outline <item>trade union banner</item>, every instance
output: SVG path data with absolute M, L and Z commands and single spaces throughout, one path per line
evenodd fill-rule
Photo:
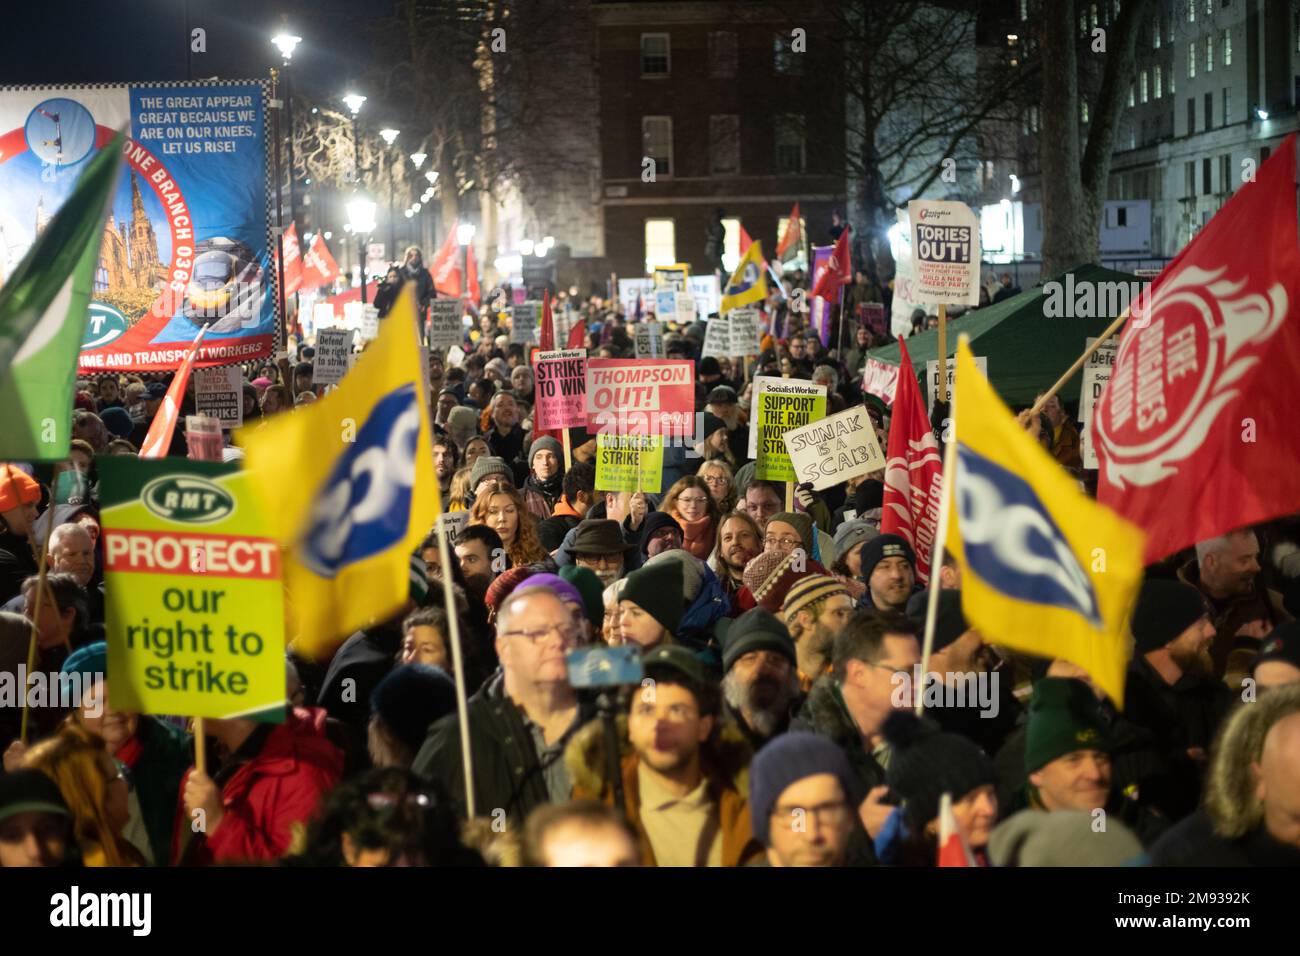
M 222 82 L 135 84 L 0 89 L 0 285 L 68 197 L 92 156 L 108 144 L 117 130 L 125 129 L 125 166 L 105 225 L 79 362 L 80 372 L 169 370 L 177 367 L 202 326 L 207 328 L 197 362 L 200 367 L 272 358 L 276 340 L 275 273 L 268 215 L 269 177 L 265 137 L 266 89 L 263 80 Z

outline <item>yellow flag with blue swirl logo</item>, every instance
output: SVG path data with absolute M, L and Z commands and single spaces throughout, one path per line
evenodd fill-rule
M 300 651 L 315 656 L 358 629 L 390 617 L 404 606 L 410 590 L 410 556 L 433 527 L 440 505 L 432 455 L 425 369 L 421 365 L 414 303 L 408 287 L 381 324 L 379 334 L 334 391 L 318 401 L 241 429 L 237 436 L 272 535 L 284 550 L 284 573 L 290 618 Z
M 956 466 L 946 547 L 956 557 L 962 573 L 962 607 L 968 621 L 987 642 L 1047 658 L 1062 658 L 1082 667 L 1115 703 L 1122 706 L 1125 671 L 1130 652 L 1129 620 L 1142 579 L 1143 531 L 1085 495 L 1078 484 L 1020 424 L 979 371 L 964 335 L 958 346 L 953 415 Z
M 755 241 L 749 246 L 722 292 L 720 314 L 724 315 L 730 310 L 765 300 L 767 295 L 767 285 L 760 242 Z

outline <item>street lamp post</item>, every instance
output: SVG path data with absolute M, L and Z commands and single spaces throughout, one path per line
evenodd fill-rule
M 391 157 L 385 156 L 388 177 L 388 213 L 389 231 L 388 256 L 390 261 L 397 261 L 396 250 L 396 225 L 394 215 L 394 172 Z M 380 135 L 388 147 L 392 147 L 400 133 L 398 129 L 391 128 L 380 129 Z
M 291 226 L 296 223 L 294 197 L 294 166 L 293 121 L 289 66 L 294 51 L 303 38 L 283 30 L 273 37 L 271 42 L 277 47 L 283 58 L 282 71 L 283 86 L 282 99 L 287 129 L 288 187 L 289 220 Z M 293 294 L 296 314 L 298 307 L 298 294 L 296 289 Z M 277 131 L 276 138 L 276 152 L 278 161 L 280 138 Z M 277 170 L 277 204 L 279 200 L 280 179 Z M 283 265 L 281 264 L 280 282 L 283 290 Z M 283 240 L 281 236 L 280 258 L 283 259 Z M 287 339 L 287 328 L 283 334 Z
M 359 112 L 366 99 L 364 95 L 349 93 L 342 97 L 343 101 L 351 111 L 354 143 L 354 179 L 356 186 L 353 199 L 348 202 L 349 220 L 358 239 L 360 288 L 360 300 L 363 305 L 366 301 L 365 248 L 367 230 L 359 228 L 364 224 L 363 205 L 368 202 L 360 191 L 361 177 L 361 165 L 358 120 Z M 370 207 L 370 228 L 373 229 L 373 203 L 369 203 Z

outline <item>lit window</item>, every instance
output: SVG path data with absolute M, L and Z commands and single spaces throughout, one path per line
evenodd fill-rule
M 1187 8 L 1188 8 L 1188 23 L 1195 23 L 1196 11 L 1196 7 L 1195 0 L 1189 0 Z
M 1140 75 L 1139 79 L 1140 87 L 1140 101 L 1144 104 L 1148 102 L 1148 80 L 1149 76 L 1147 71 L 1143 70 Z
M 1230 66 L 1232 63 L 1232 56 L 1231 35 L 1230 30 L 1225 28 L 1222 32 L 1222 40 L 1221 44 L 1222 48 L 1223 66 Z
M 675 225 L 673 219 L 646 219 L 645 224 L 645 263 L 647 272 L 651 272 L 657 266 L 671 266 L 677 262 L 675 247 Z
M 1188 78 L 1194 78 L 1196 74 L 1196 46 L 1195 41 L 1190 41 L 1188 48 Z
M 1160 17 L 1158 16 L 1154 19 L 1152 36 L 1153 40 L 1153 49 L 1160 49 L 1161 45 L 1161 26 Z
M 641 34 L 641 68 L 642 76 L 667 76 L 670 72 L 670 44 L 669 35 L 665 33 Z
M 1162 68 L 1159 64 L 1154 67 L 1153 86 L 1153 95 L 1154 99 L 1159 100 L 1162 96 Z
M 724 248 L 722 258 L 724 269 L 728 274 L 733 273 L 738 266 L 741 254 L 740 249 L 740 240 L 741 220 L 737 218 L 723 218 L 722 223 L 725 230 L 724 239 Z
M 672 118 L 664 116 L 643 116 L 642 127 L 644 156 L 653 160 L 656 175 L 669 176 L 672 172 Z
M 1207 73 L 1212 71 L 1214 67 L 1214 42 L 1213 35 L 1208 35 L 1205 39 L 1205 69 Z

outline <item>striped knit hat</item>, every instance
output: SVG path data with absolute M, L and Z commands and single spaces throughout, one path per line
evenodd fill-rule
M 836 594 L 849 594 L 842 582 L 831 576 L 819 574 L 810 574 L 796 581 L 786 595 L 782 608 L 782 613 L 787 625 L 791 625 L 799 611 Z
M 808 574 L 806 553 L 797 548 L 787 553 L 772 551 L 763 552 L 749 562 L 742 574 L 743 581 L 758 605 L 775 614 L 779 612 L 787 593 L 799 578 Z M 799 558 L 805 562 L 801 570 L 795 570 L 796 562 Z

